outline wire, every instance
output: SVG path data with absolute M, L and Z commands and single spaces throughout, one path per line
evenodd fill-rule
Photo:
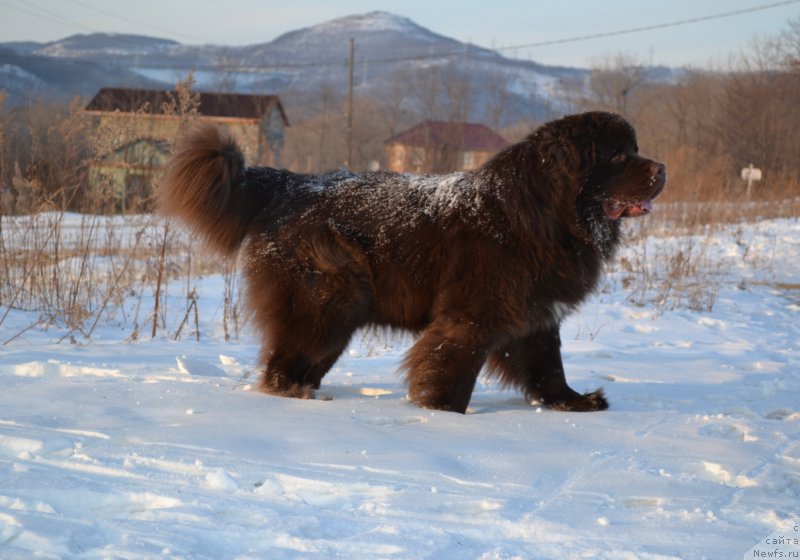
M 122 40 L 113 34 L 107 33 L 86 25 L 80 22 L 38 5 L 30 0 L 27 0 L 24 6 L 15 5 L 3 0 L 0 0 L 0 5 L 25 13 L 34 17 L 63 25 L 70 28 L 93 33 L 99 33 L 106 34 L 110 40 Z M 97 8 L 76 0 L 70 0 L 74 3 L 83 7 L 115 18 L 125 22 L 141 26 L 162 33 L 181 36 L 195 41 L 205 42 L 205 39 L 146 24 L 138 21 L 119 16 L 103 9 Z M 29 9 L 33 7 L 36 11 Z
M 0 4 L 12 9 L 31 15 L 37 18 L 46 20 L 64 25 L 67 27 L 76 27 L 82 30 L 89 31 L 94 31 L 93 29 L 77 21 L 59 15 L 44 9 L 30 2 L 24 7 L 13 4 L 0 0 Z M 28 7 L 35 7 L 40 13 L 28 9 Z
M 466 44 L 464 49 L 415 55 L 370 59 L 362 61 L 369 64 L 393 63 L 399 62 L 425 60 L 458 56 L 465 56 L 472 49 L 477 51 L 492 52 L 515 50 L 590 40 L 600 38 L 637 33 L 645 31 L 675 27 L 701 22 L 731 17 L 770 9 L 800 3 L 800 0 L 783 0 L 783 1 L 760 5 L 747 8 L 661 23 L 625 29 L 537 42 L 490 49 L 474 45 Z M 274 65 L 246 65 L 228 66 L 224 68 L 244 70 L 248 68 L 254 70 L 271 68 L 278 69 L 290 69 L 294 68 L 340 66 L 347 63 L 343 61 L 338 63 L 324 62 Z
M 661 23 L 618 30 L 508 46 L 490 49 L 468 44 L 458 50 L 385 58 L 365 59 L 363 63 L 378 64 L 425 60 L 468 55 L 470 50 L 487 53 L 534 48 L 551 45 L 578 42 L 607 37 L 617 36 L 680 26 L 730 17 L 800 3 L 800 0 L 785 0 L 759 5 L 747 8 Z M 303 63 L 288 63 L 265 65 L 236 65 L 224 64 L 195 67 L 196 70 L 232 70 L 258 72 L 266 70 L 336 67 L 348 64 L 343 56 L 340 62 L 322 61 Z M 0 0 L 0 4 L 37 17 L 64 24 L 77 26 L 86 30 L 99 32 L 80 23 L 43 8 L 27 0 L 26 5 L 36 7 L 41 13 L 36 13 L 22 7 L 10 4 L 4 0 Z M 105 10 L 91 6 L 79 0 L 70 0 L 74 3 L 120 20 L 163 32 L 167 30 L 116 15 Z M 174 68 L 174 65 L 166 65 L 150 64 L 151 68 Z M 174 35 L 175 31 L 167 31 Z
M 109 16 L 118 20 L 160 33 L 166 33 L 175 36 L 175 35 L 203 43 L 207 41 L 206 39 L 174 31 L 169 29 L 163 28 L 122 16 L 110 11 L 97 7 L 91 5 L 85 2 L 78 0 L 70 0 L 71 2 L 84 8 L 105 15 Z
M 498 51 L 513 50 L 584 41 L 594 39 L 636 33 L 640 32 L 673 27 L 736 16 L 788 5 L 800 3 L 800 0 L 785 0 L 785 1 L 762 5 L 749 8 L 690 18 L 657 24 L 606 32 L 571 37 L 503 47 L 492 49 Z

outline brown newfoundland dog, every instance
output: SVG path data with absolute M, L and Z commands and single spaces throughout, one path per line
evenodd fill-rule
M 409 386 L 409 399 L 423 407 L 464 413 L 482 366 L 503 384 L 517 388 L 528 398 L 560 411 L 594 411 L 608 408 L 602 390 L 580 395 L 567 385 L 560 353 L 559 323 L 595 288 L 604 263 L 612 257 L 620 239 L 620 219 L 645 215 L 665 185 L 665 166 L 639 155 L 634 129 L 620 116 L 604 112 L 587 112 L 549 122 L 475 171 L 439 176 L 379 172 L 359 174 L 344 170 L 322 175 L 299 174 L 272 168 L 244 166 L 242 154 L 232 139 L 214 125 L 196 125 L 178 142 L 159 193 L 161 211 L 181 218 L 221 255 L 233 255 L 244 244 L 248 303 L 263 337 L 261 390 L 271 394 L 308 398 L 343 351 L 357 329 L 367 326 L 409 330 L 419 335 L 403 362 Z

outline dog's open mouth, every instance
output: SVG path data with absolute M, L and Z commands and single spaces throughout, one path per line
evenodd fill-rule
M 605 213 L 610 219 L 615 220 L 624 217 L 634 217 L 643 216 L 651 212 L 652 206 L 652 200 L 648 199 L 641 201 L 633 202 L 623 201 L 611 198 L 603 201 L 603 209 Z
M 610 197 L 602 201 L 603 211 L 610 220 L 617 220 L 624 217 L 640 217 L 651 213 L 653 200 L 659 196 L 665 187 L 666 183 L 666 175 L 664 165 L 656 162 L 649 162 L 649 169 L 650 173 L 648 181 L 636 196 L 630 197 L 625 196 L 620 198 Z

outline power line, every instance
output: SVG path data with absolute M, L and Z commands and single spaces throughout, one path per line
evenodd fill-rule
M 800 0 L 785 0 L 743 9 L 718 13 L 679 20 L 613 31 L 557 39 L 490 49 L 477 46 L 472 46 L 482 51 L 493 52 L 514 50 L 583 41 L 600 38 L 630 34 L 651 30 L 675 27 L 695 23 L 725 18 L 800 3 Z M 467 44 L 466 49 L 462 48 L 458 50 L 374 59 L 366 59 L 365 62 L 369 64 L 391 63 L 409 61 L 426 60 L 445 57 L 464 56 L 468 53 L 471 45 Z M 279 68 L 291 68 L 333 66 L 341 66 L 345 64 L 344 58 L 342 62 L 334 63 L 302 63 L 282 65 Z M 269 66 L 250 66 L 250 68 L 259 68 L 276 67 L 271 65 Z
M 140 27 L 161 33 L 166 33 L 171 35 L 175 35 L 203 43 L 206 39 L 174 31 L 174 30 L 163 28 L 150 24 L 122 16 L 113 12 L 94 6 L 80 0 L 69 0 L 73 3 L 84 8 L 113 18 L 123 22 L 133 24 Z
M 672 21 L 618 30 L 508 46 L 489 49 L 469 44 L 457 50 L 423 53 L 412 55 L 370 59 L 363 61 L 369 64 L 383 64 L 412 61 L 417 61 L 468 55 L 470 47 L 485 53 L 534 48 L 551 45 L 578 42 L 607 37 L 618 36 L 715 20 L 800 3 L 800 0 L 784 0 L 753 7 Z M 340 61 L 321 61 L 290 63 L 246 65 L 236 64 L 226 64 L 195 66 L 195 70 L 232 70 L 256 72 L 311 68 L 342 67 L 348 63 L 344 55 Z M 64 24 L 77 26 L 85 30 L 100 32 L 80 23 L 38 6 L 27 0 L 27 5 L 35 7 L 42 12 L 38 14 L 22 7 L 10 4 L 6 1 L 0 0 L 1 4 L 37 17 Z M 116 15 L 102 9 L 93 7 L 79 0 L 70 0 L 82 6 L 127 22 L 162 31 L 166 30 Z M 165 65 L 151 64 L 152 68 L 175 68 L 175 65 Z
M 492 49 L 498 51 L 531 48 L 551 45 L 568 43 L 628 34 L 673 27 L 736 16 L 788 5 L 800 3 L 800 0 L 785 0 L 785 1 L 751 7 L 743 9 L 690 18 L 668 22 L 613 31 L 597 33 L 571 37 L 503 47 Z
M 490 49 L 474 46 L 479 50 L 489 52 L 505 51 L 584 41 L 593 39 L 637 33 L 645 31 L 675 27 L 701 22 L 726 18 L 770 9 L 800 3 L 800 0 L 784 0 L 782 1 L 736 10 L 723 12 L 702 16 L 618 30 L 529 43 Z M 462 48 L 458 50 L 428 53 L 424 54 L 373 59 L 366 59 L 365 63 L 374 64 L 426 60 L 445 57 L 464 56 L 468 54 L 470 45 L 467 45 L 466 50 Z M 342 66 L 344 61 L 337 63 L 304 63 L 282 65 L 281 68 L 317 67 L 322 66 Z M 267 68 L 276 66 L 250 66 L 250 68 Z
M 93 29 L 81 23 L 49 11 L 29 2 L 24 6 L 20 6 L 0 0 L 0 4 L 12 9 L 22 12 L 37 18 L 42 19 L 63 25 L 67 27 L 72 27 L 87 31 L 94 31 Z M 30 6 L 40 11 L 38 13 L 29 9 Z
M 102 33 L 107 35 L 113 40 L 114 35 L 97 29 L 70 18 L 52 10 L 45 8 L 34 3 L 30 0 L 26 0 L 25 5 L 21 6 L 0 0 L 0 4 L 7 7 L 32 16 L 36 18 L 60 24 L 70 28 L 93 33 Z M 121 16 L 105 10 L 84 3 L 77 0 L 71 0 L 72 2 L 85 8 L 117 19 L 125 22 L 130 23 L 162 33 L 179 36 L 203 43 L 205 39 L 181 33 L 151 25 Z M 36 11 L 29 9 L 33 7 Z

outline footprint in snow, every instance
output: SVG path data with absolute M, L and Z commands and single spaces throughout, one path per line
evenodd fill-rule
M 698 324 L 705 326 L 710 327 L 716 330 L 723 330 L 727 328 L 727 325 L 724 321 L 707 317 L 702 317 L 698 320 Z
M 758 437 L 751 434 L 748 427 L 734 424 L 710 424 L 700 428 L 699 433 L 704 436 L 738 441 L 749 442 L 758 441 Z
M 766 418 L 772 420 L 786 421 L 787 420 L 795 420 L 800 419 L 800 413 L 787 409 L 777 409 L 770 412 L 765 415 Z
M 357 423 L 365 425 L 384 426 L 391 426 L 406 425 L 416 423 L 422 423 L 427 422 L 427 418 L 419 416 L 397 417 L 365 416 L 354 416 L 353 420 Z
M 227 377 L 227 373 L 219 367 L 205 360 L 187 357 L 188 356 L 177 356 L 176 361 L 178 366 L 178 370 L 182 373 L 196 376 L 215 377 Z

